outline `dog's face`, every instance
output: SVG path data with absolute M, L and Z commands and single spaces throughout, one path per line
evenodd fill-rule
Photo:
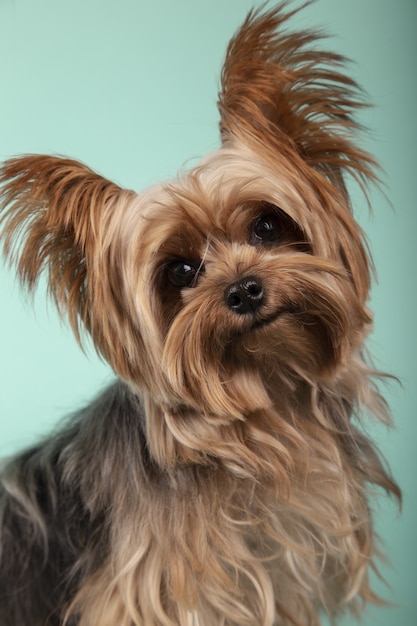
M 327 193 L 322 183 L 318 193 L 313 177 L 304 176 L 294 163 L 276 158 L 273 166 L 261 155 L 236 141 L 209 156 L 190 173 L 174 183 L 155 188 L 136 197 L 124 211 L 125 226 L 120 233 L 120 271 L 115 279 L 123 284 L 124 309 L 141 340 L 131 342 L 132 382 L 136 382 L 135 366 L 142 361 L 141 349 L 147 354 L 147 387 L 167 390 L 166 402 L 184 403 L 209 413 L 240 415 L 268 404 L 270 393 L 294 378 L 325 379 L 361 344 L 364 326 L 371 320 L 364 306 L 369 280 L 367 262 L 360 231 L 346 207 L 342 194 Z

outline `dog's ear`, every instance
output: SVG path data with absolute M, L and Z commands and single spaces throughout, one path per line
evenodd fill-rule
M 299 9 L 286 12 L 288 2 L 284 2 L 270 11 L 253 10 L 229 44 L 224 65 L 218 105 L 221 117 L 220 128 L 223 141 L 227 142 L 232 135 L 282 154 L 297 153 L 305 163 L 324 174 L 347 197 L 343 177 L 346 172 L 366 190 L 367 181 L 376 179 L 374 159 L 355 145 L 354 137 L 360 127 L 353 115 L 358 109 L 367 105 L 357 84 L 344 73 L 345 59 L 340 55 L 319 50 L 316 46 L 322 35 L 314 31 L 287 32 L 286 23 Z
M 120 204 L 128 202 L 134 193 L 122 189 L 94 172 L 79 162 L 63 158 L 38 155 L 30 155 L 8 160 L 0 170 L 0 224 L 4 241 L 4 251 L 12 263 L 16 263 L 21 280 L 30 290 L 34 289 L 42 272 L 46 271 L 49 289 L 55 300 L 61 313 L 67 313 L 76 335 L 80 340 L 80 320 L 91 333 L 98 309 L 108 310 L 114 299 L 108 295 L 110 290 L 103 282 L 109 279 L 105 258 L 110 256 L 113 216 Z

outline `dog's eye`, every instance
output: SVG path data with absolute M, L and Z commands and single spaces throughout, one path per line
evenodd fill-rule
M 278 243 L 283 237 L 285 233 L 284 225 L 278 214 L 273 212 L 267 212 L 258 216 L 254 221 L 252 225 L 251 241 L 252 245 L 256 245 L 257 243 L 270 244 Z
M 198 274 L 202 269 L 199 261 L 191 261 L 176 259 L 178 260 L 171 261 L 167 267 L 167 276 L 172 285 L 180 289 L 194 286 Z

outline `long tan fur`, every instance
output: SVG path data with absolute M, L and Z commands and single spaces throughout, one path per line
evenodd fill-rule
M 137 194 L 120 188 L 76 161 L 46 156 L 25 156 L 7 162 L 1 170 L 4 250 L 31 290 L 44 270 L 61 313 L 67 313 L 78 340 L 84 327 L 121 380 L 68 423 L 61 433 L 12 461 L 4 471 L 0 511 L 0 591 L 19 584 L 23 592 L 0 604 L 0 622 L 5 626 L 93 626 L 319 626 L 324 612 L 333 620 L 347 609 L 357 614 L 366 602 L 379 602 L 368 582 L 378 554 L 369 499 L 377 487 L 400 499 L 400 492 L 373 443 L 362 430 L 358 417 L 370 414 L 389 424 L 388 410 L 377 386 L 379 375 L 364 360 L 365 341 L 373 322 L 368 306 L 371 263 L 362 231 L 354 218 L 344 177 L 351 176 L 363 186 L 376 180 L 374 159 L 357 147 L 354 138 L 360 127 L 352 115 L 363 103 L 356 84 L 344 74 L 342 57 L 316 49 L 318 35 L 312 32 L 289 33 L 286 22 L 293 14 L 286 2 L 274 9 L 252 11 L 228 47 L 219 99 L 222 146 L 180 179 Z M 239 311 L 241 291 L 250 289 L 251 305 Z M 191 267 L 193 280 L 178 286 Z M 51 584 L 49 598 L 41 589 Z M 268 228 L 278 229 L 269 240 Z

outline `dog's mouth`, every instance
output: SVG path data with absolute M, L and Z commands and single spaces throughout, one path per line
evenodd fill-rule
M 277 311 L 271 315 L 267 317 L 256 320 L 249 328 L 249 332 L 255 331 L 264 328 L 268 326 L 274 322 L 278 319 L 288 314 L 295 314 L 296 310 L 295 306 L 287 305 L 289 306 L 282 307 Z
M 279 308 L 279 309 L 270 315 L 256 319 L 252 324 L 236 332 L 236 336 L 242 336 L 265 328 L 269 326 L 275 322 L 279 319 L 287 315 L 292 315 L 297 313 L 296 307 L 292 305 L 288 305 Z

